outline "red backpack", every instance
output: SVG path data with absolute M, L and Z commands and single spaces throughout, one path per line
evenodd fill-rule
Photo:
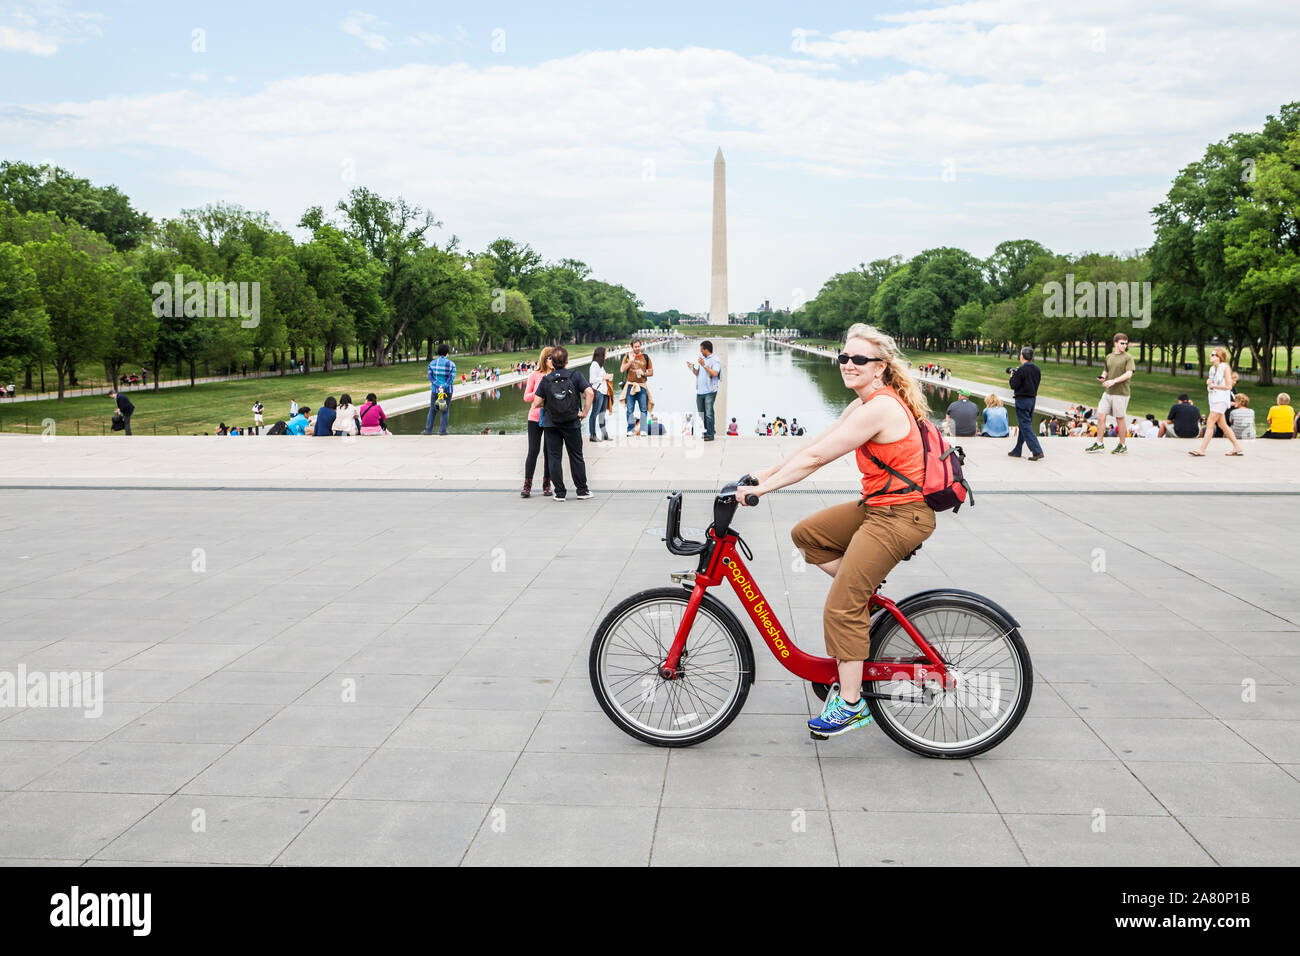
M 933 511 L 958 510 L 969 500 L 973 507 L 973 492 L 963 476 L 964 452 L 960 446 L 950 446 L 935 424 L 927 419 L 918 419 L 923 451 L 924 475 L 920 486 L 873 455 L 869 455 L 875 464 L 899 479 L 912 489 L 922 493 L 926 502 Z

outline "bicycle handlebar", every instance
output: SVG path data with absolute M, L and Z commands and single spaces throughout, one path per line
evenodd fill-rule
M 703 553 L 707 547 L 707 543 L 682 538 L 680 534 L 680 515 L 682 504 L 681 492 L 676 492 L 669 496 L 669 502 L 666 531 L 663 539 L 666 543 L 669 551 L 679 555 L 697 555 Z M 759 485 L 759 481 L 747 473 L 737 481 L 724 486 L 715 499 L 713 528 L 720 535 L 725 535 L 730 530 L 730 523 L 738 506 L 737 493 L 739 487 Z M 759 500 L 753 495 L 745 495 L 745 504 L 752 507 Z

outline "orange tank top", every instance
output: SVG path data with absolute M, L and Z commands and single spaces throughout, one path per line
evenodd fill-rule
M 910 425 L 909 434 L 902 439 L 888 443 L 866 442 L 856 450 L 857 465 L 862 473 L 862 495 L 868 506 L 881 506 L 924 501 L 924 496 L 919 489 L 924 480 L 924 455 L 919 426 L 907 405 L 893 389 L 886 387 L 875 393 L 886 395 L 898 402 L 907 415 Z M 897 476 L 872 461 L 872 456 L 918 485 L 916 491 Z

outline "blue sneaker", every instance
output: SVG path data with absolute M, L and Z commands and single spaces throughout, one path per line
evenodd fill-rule
M 863 697 L 853 706 L 846 704 L 837 693 L 832 693 L 827 699 L 824 710 L 819 716 L 808 721 L 807 726 L 813 734 L 825 737 L 835 736 L 871 723 L 872 715 Z

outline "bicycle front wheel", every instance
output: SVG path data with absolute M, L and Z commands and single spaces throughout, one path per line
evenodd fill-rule
M 593 640 L 589 661 L 591 684 L 602 709 L 622 730 L 639 740 L 658 746 L 681 747 L 701 742 L 719 733 L 738 715 L 746 699 L 754 672 L 752 648 L 734 615 L 716 599 L 706 595 L 700 605 L 680 661 L 677 678 L 667 681 L 659 674 L 692 595 L 684 589 L 662 588 L 643 591 L 621 602 L 604 618 Z
M 1032 665 L 1021 634 L 1000 612 L 974 596 L 940 592 L 905 601 L 899 606 L 918 632 L 930 643 L 956 681 L 954 688 L 944 689 L 938 680 L 920 682 L 899 680 L 865 685 L 889 699 L 870 699 L 871 710 L 882 730 L 900 745 L 916 753 L 938 758 L 962 758 L 981 754 L 1007 739 L 1027 711 L 1032 689 Z M 882 614 L 873 637 L 869 661 L 925 662 L 916 644 L 892 615 Z

